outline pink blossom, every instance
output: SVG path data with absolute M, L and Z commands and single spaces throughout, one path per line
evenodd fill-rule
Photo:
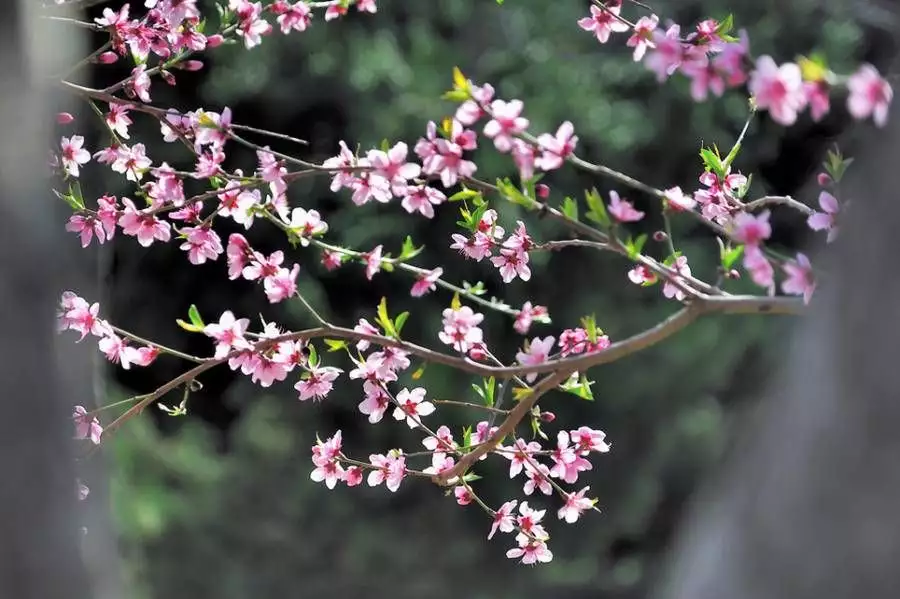
M 686 297 L 684 291 L 677 285 L 667 278 L 664 283 L 663 294 L 666 298 L 674 298 L 679 301 L 683 301 Z M 691 271 L 686 256 L 680 256 L 676 258 L 674 265 L 671 268 L 680 275 L 687 276 L 691 276 Z M 677 281 L 683 282 L 682 278 L 677 276 L 673 278 Z
M 595 5 L 590 6 L 591 16 L 579 19 L 578 23 L 579 27 L 586 31 L 593 32 L 598 42 L 603 43 L 607 42 L 612 32 L 625 32 L 629 30 L 630 26 L 618 18 L 622 6 L 610 4 L 612 5 L 602 7 Z
M 123 197 L 124 210 L 118 221 L 124 235 L 136 236 L 139 244 L 144 247 L 148 247 L 156 240 L 163 242 L 168 242 L 171 235 L 171 225 L 149 212 L 137 210 L 131 199 Z
M 91 416 L 83 406 L 79 405 L 74 407 L 73 417 L 75 425 L 75 439 L 89 439 L 95 444 L 100 444 L 103 428 L 98 420 L 95 416 Z
M 140 64 L 132 70 L 131 78 L 129 80 L 128 89 L 143 102 L 148 103 L 152 101 L 149 93 L 151 82 L 149 75 L 146 72 L 146 68 L 145 64 Z
M 562 357 L 577 354 L 601 351 L 609 347 L 610 343 L 608 336 L 602 334 L 598 334 L 595 341 L 591 343 L 588 333 L 582 328 L 565 329 L 560 336 L 559 343 Z
M 705 55 L 697 60 L 693 60 L 682 65 L 682 73 L 691 78 L 691 94 L 693 101 L 700 102 L 707 100 L 710 91 L 717 97 L 721 97 L 725 90 L 726 86 L 726 82 L 724 77 L 713 62 L 709 61 Z
M 209 260 L 216 260 L 220 254 L 224 251 L 219 237 L 217 233 L 209 227 L 187 227 L 181 230 L 181 234 L 186 236 L 186 240 L 180 247 L 180 249 L 187 251 L 190 263 L 197 265 L 202 264 Z
M 386 152 L 378 150 L 370 150 L 367 155 L 368 162 L 374 169 L 373 174 L 381 177 L 389 182 L 391 190 L 394 195 L 401 196 L 405 194 L 409 180 L 419 177 L 422 168 L 417 164 L 407 161 L 408 147 L 405 142 L 399 142 Z
M 314 210 L 307 210 L 301 207 L 296 207 L 290 214 L 290 219 L 287 218 L 287 214 L 282 214 L 282 220 L 287 224 L 290 229 L 298 234 L 300 238 L 300 244 L 304 247 L 308 246 L 311 238 L 322 235 L 328 230 L 328 226 L 322 219 L 318 211 Z
M 553 487 L 550 481 L 550 470 L 545 464 L 537 464 L 537 469 L 531 464 L 527 464 L 525 469 L 527 480 L 523 487 L 523 492 L 527 495 L 532 495 L 536 489 L 545 495 L 551 495 L 553 492 Z
M 782 289 L 784 293 L 791 295 L 802 295 L 805 304 L 808 304 L 815 289 L 816 285 L 813 275 L 811 263 L 806 255 L 802 253 L 798 253 L 796 257 L 796 261 L 788 261 L 783 264 L 782 267 L 787 277 L 782 283 Z
M 474 499 L 474 495 L 472 493 L 469 488 L 463 485 L 458 485 L 454 487 L 454 495 L 456 499 L 458 505 L 463 506 L 471 504 Z
M 522 472 L 523 468 L 530 464 L 534 453 L 541 450 L 541 445 L 536 442 L 527 442 L 523 439 L 519 438 L 515 442 L 512 447 L 506 449 L 503 455 L 510 460 L 509 478 L 513 478 Z
M 293 30 L 301 32 L 305 31 L 309 26 L 311 22 L 311 10 L 305 1 L 299 1 L 292 4 L 283 1 L 281 5 L 283 7 L 276 20 L 277 20 L 283 34 L 287 35 Z
M 744 253 L 743 266 L 749 272 L 754 283 L 767 289 L 770 295 L 774 293 L 775 286 L 774 277 L 774 270 L 771 264 L 758 246 L 749 245 L 745 247 Z
M 228 275 L 230 280 L 238 279 L 248 262 L 248 258 L 252 253 L 249 245 L 245 238 L 239 234 L 230 234 L 226 248 L 226 253 L 228 268 Z
M 485 115 L 484 111 L 482 107 L 490 104 L 493 99 L 494 93 L 494 89 L 489 83 L 482 86 L 471 85 L 470 91 L 472 98 L 461 103 L 455 114 L 455 119 L 465 126 L 471 126 L 479 120 Z
M 390 405 L 390 397 L 380 384 L 367 380 L 364 384 L 365 399 L 357 406 L 360 412 L 368 416 L 368 421 L 373 424 L 380 422 Z
M 72 330 L 81 333 L 80 342 L 88 333 L 97 336 L 103 336 L 109 329 L 108 325 L 98 317 L 100 307 L 98 303 L 90 304 L 85 300 L 72 292 L 68 291 L 62 294 L 58 314 L 58 327 L 59 331 Z
M 648 69 L 656 73 L 658 81 L 662 83 L 680 67 L 685 56 L 684 46 L 680 40 L 680 25 L 674 24 L 664 33 L 658 30 L 653 31 L 653 49 L 647 56 L 645 63 Z
M 439 267 L 429 272 L 419 276 L 415 283 L 414 283 L 410 292 L 411 296 L 416 297 L 420 297 L 431 291 L 436 290 L 436 282 L 443 273 L 443 269 Z
M 606 453 L 610 451 L 610 446 L 605 440 L 606 436 L 604 432 L 591 429 L 585 426 L 582 426 L 575 430 L 570 431 L 570 438 L 580 455 L 585 456 L 592 452 Z
M 427 218 L 433 218 L 435 213 L 433 207 L 446 201 L 446 196 L 438 190 L 426 185 L 418 185 L 408 186 L 401 202 L 402 207 L 409 213 L 418 212 Z
M 535 337 L 530 343 L 526 343 L 524 351 L 519 351 L 516 355 L 516 360 L 524 366 L 534 366 L 542 364 L 548 361 L 555 343 L 555 337 L 549 336 L 543 339 Z M 531 382 L 537 377 L 537 373 L 530 373 L 525 376 L 526 382 Z
M 345 470 L 344 479 L 345 484 L 349 487 L 357 486 L 362 483 L 364 477 L 362 468 L 358 466 L 350 466 Z
M 560 431 L 557 436 L 557 447 L 552 451 L 550 456 L 554 463 L 550 470 L 550 475 L 554 477 L 563 479 L 566 483 L 571 484 L 575 483 L 580 472 L 592 469 L 592 465 L 587 460 L 580 456 L 575 447 L 570 446 L 570 439 L 569 434 L 565 431 Z
M 828 231 L 827 241 L 830 242 L 836 238 L 837 234 L 836 218 L 840 211 L 839 203 L 835 197 L 830 193 L 826 191 L 821 191 L 818 200 L 822 212 L 816 212 L 809 216 L 807 223 L 810 228 L 815 231 L 819 231 L 824 230 Z
M 732 224 L 733 228 L 732 236 L 737 242 L 752 246 L 757 246 L 771 236 L 771 227 L 769 223 L 770 211 L 765 211 L 755 216 L 746 212 L 741 212 L 735 216 Z
M 636 222 L 641 220 L 645 216 L 644 212 L 635 209 L 632 203 L 621 199 L 619 195 L 616 191 L 610 191 L 609 213 L 620 222 Z
M 238 35 L 243 38 L 245 47 L 249 50 L 257 46 L 261 43 L 261 36 L 269 34 L 272 29 L 271 25 L 266 21 L 260 17 L 263 8 L 261 2 L 254 2 L 252 3 L 247 0 L 229 0 L 229 8 L 236 13 L 239 20 L 239 25 L 237 31 Z
M 263 387 L 269 387 L 275 382 L 285 380 L 292 366 L 263 355 L 259 355 L 256 360 L 252 361 L 248 366 L 250 371 L 251 381 L 258 384 Z
M 665 203 L 667 207 L 674 211 L 691 211 L 696 205 L 696 201 L 690 196 L 684 194 L 680 187 L 675 186 L 664 191 L 665 199 Z
M 478 326 L 484 318 L 483 314 L 475 313 L 469 306 L 462 306 L 456 310 L 450 308 L 443 310 L 443 330 L 439 332 L 438 337 L 444 343 L 453 347 L 461 353 L 467 353 L 474 345 L 483 342 L 483 332 Z
M 397 420 L 405 420 L 410 429 L 420 426 L 421 418 L 435 412 L 435 405 L 425 400 L 426 389 L 419 387 L 412 390 L 405 388 L 397 394 L 396 400 L 398 404 L 393 413 L 393 417 Z
M 798 112 L 805 106 L 806 100 L 803 90 L 803 82 L 799 66 L 793 63 L 788 63 L 778 66 L 770 56 L 764 55 L 757 59 L 755 69 L 750 76 L 749 89 L 759 109 L 767 109 L 775 122 L 785 126 L 793 125 L 797 118 Z
M 289 272 L 286 268 L 280 268 L 277 274 L 269 276 L 264 279 L 264 287 L 267 297 L 271 303 L 278 303 L 296 294 L 297 290 L 296 281 L 300 268 L 299 264 L 295 264 Z
M 438 453 L 444 453 L 451 451 L 457 447 L 457 443 L 453 440 L 452 433 L 446 425 L 441 425 L 435 432 L 437 436 L 427 436 L 422 442 L 423 446 L 430 451 Z
M 644 56 L 647 49 L 655 47 L 653 34 L 657 27 L 659 19 L 657 15 L 653 14 L 649 16 L 642 16 L 635 24 L 633 33 L 626 43 L 627 47 L 634 47 L 633 60 L 638 63 Z
M 299 399 L 302 401 L 312 398 L 316 400 L 324 399 L 327 395 L 332 390 L 334 381 L 342 371 L 340 369 L 332 367 L 315 367 L 309 370 L 307 377 L 296 383 L 294 387 L 299 393 Z
M 363 259 L 365 263 L 365 270 L 367 279 L 371 281 L 375 274 L 379 272 L 381 268 L 382 255 L 383 245 L 379 245 L 370 252 L 363 254 Z
M 529 301 L 517 312 L 513 327 L 515 331 L 523 335 L 527 333 L 533 321 L 544 322 L 549 322 L 549 313 L 547 308 L 543 306 L 534 305 Z
M 219 323 L 206 324 L 202 332 L 216 341 L 216 345 L 214 358 L 219 360 L 223 358 L 235 349 L 251 349 L 251 344 L 244 338 L 250 319 L 236 319 L 232 311 L 225 311 L 220 317 Z
M 520 115 L 524 107 L 522 100 L 514 100 L 507 102 L 500 100 L 494 100 L 491 105 L 491 119 L 485 126 L 483 131 L 485 136 L 494 140 L 494 145 L 499 152 L 506 153 L 511 150 L 514 137 L 526 131 L 530 121 Z
M 108 127 L 118 135 L 121 139 L 129 139 L 128 128 L 132 123 L 132 121 L 128 114 L 129 109 L 127 105 L 118 103 L 109 103 L 109 111 L 105 116 L 105 121 Z
M 517 504 L 517 500 L 511 500 L 506 502 L 494 513 L 491 529 L 487 537 L 489 541 L 498 531 L 506 533 L 512 532 L 515 528 L 515 517 L 513 513 Z
M 571 122 L 565 121 L 560 126 L 554 136 L 547 133 L 541 134 L 537 139 L 542 154 L 534 160 L 534 165 L 541 170 L 548 171 L 560 168 L 565 160 L 572 155 L 579 139 L 574 133 L 574 128 Z
M 74 135 L 70 138 L 66 137 L 62 137 L 60 142 L 61 150 L 61 161 L 66 174 L 75 177 L 79 177 L 79 166 L 90 161 L 91 156 L 89 152 L 83 148 L 84 140 L 83 136 Z
M 322 257 L 322 263 L 326 270 L 331 271 L 340 267 L 343 261 L 344 255 L 338 252 L 329 250 L 323 250 Z
M 282 251 L 276 250 L 268 258 L 257 252 L 253 253 L 251 260 L 243 269 L 242 274 L 245 279 L 250 280 L 264 279 L 268 277 L 275 276 L 282 270 L 281 264 L 283 263 L 284 256 Z
M 805 82 L 803 88 L 807 103 L 810 109 L 811 117 L 814 122 L 818 122 L 830 111 L 830 86 L 824 81 L 815 81 L 813 82 Z
M 642 264 L 638 264 L 628 272 L 628 277 L 630 281 L 636 284 L 645 286 L 655 284 L 658 279 L 657 275 L 648 267 Z
M 393 450 L 386 455 L 374 454 L 370 456 L 370 463 L 377 468 L 369 472 L 367 480 L 369 486 L 375 486 L 384 482 L 387 488 L 392 492 L 396 491 L 406 474 L 405 458 L 399 450 Z
M 531 277 L 531 271 L 528 265 L 530 259 L 528 253 L 519 249 L 509 248 L 504 247 L 500 251 L 499 255 L 491 258 L 492 264 L 499 269 L 502 279 L 505 283 L 509 283 L 517 276 L 523 281 L 528 281 Z
M 585 487 L 576 493 L 567 493 L 565 505 L 558 510 L 558 518 L 564 520 L 570 524 L 577 522 L 583 512 L 593 508 L 596 503 L 595 499 L 586 498 L 585 495 L 590 487 Z
M 848 79 L 847 86 L 850 93 L 847 102 L 848 110 L 853 117 L 862 120 L 872 115 L 877 126 L 883 127 L 887 124 L 888 109 L 892 100 L 893 93 L 890 85 L 871 64 L 864 64 Z
M 144 174 L 150 167 L 152 163 L 150 159 L 146 156 L 144 144 L 138 143 L 131 147 L 123 145 L 118 147 L 115 161 L 111 165 L 112 170 L 116 172 L 125 174 L 128 181 L 139 182 L 143 178 Z

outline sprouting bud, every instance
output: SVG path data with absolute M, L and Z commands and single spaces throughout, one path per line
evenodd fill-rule
M 735 269 L 731 269 L 726 275 L 727 278 L 735 280 L 740 280 L 741 276 L 739 271 Z
M 182 70 L 189 71 L 193 72 L 201 70 L 204 66 L 204 62 L 197 60 L 186 60 L 178 65 Z
M 70 123 L 74 120 L 74 116 L 67 112 L 61 112 L 56 115 L 56 120 L 58 124 L 66 124 Z
M 160 70 L 160 74 L 164 81 L 171 86 L 176 86 L 176 81 L 174 76 L 170 71 Z
M 540 417 L 540 419 L 544 422 L 549 423 L 553 422 L 556 418 L 555 414 L 551 412 L 547 411 L 549 412 L 541 412 Z
M 224 37 L 220 34 L 215 34 L 207 38 L 207 48 L 214 48 L 220 46 L 224 41 Z
M 97 63 L 107 65 L 115 63 L 119 57 L 115 52 L 111 51 L 107 51 L 102 53 L 95 59 Z
M 658 230 L 653 233 L 653 240 L 657 242 L 664 242 L 668 240 L 668 236 L 665 231 Z
M 550 189 L 548 185 L 544 184 L 538 184 L 535 188 L 536 193 L 539 199 L 547 199 L 550 193 Z
M 817 175 L 817 181 L 821 187 L 825 187 L 830 186 L 833 180 L 827 173 L 822 172 Z

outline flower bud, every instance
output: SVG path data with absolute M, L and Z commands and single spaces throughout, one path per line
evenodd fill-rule
M 178 65 L 182 70 L 193 72 L 201 70 L 204 66 L 204 62 L 197 60 L 188 60 L 183 62 Z
M 653 233 L 653 240 L 657 242 L 664 242 L 668 240 L 668 236 L 665 231 L 658 230 Z
M 207 48 L 214 48 L 220 46 L 224 41 L 224 37 L 220 34 L 215 34 L 208 37 L 207 40 Z
M 540 419 L 544 422 L 549 423 L 553 422 L 556 418 L 555 414 L 551 412 L 542 412 L 540 415 Z
M 726 275 L 727 278 L 735 280 L 740 280 L 741 276 L 739 271 L 735 269 L 731 269 Z
M 821 187 L 825 187 L 829 186 L 832 182 L 832 178 L 826 173 L 822 172 L 817 175 L 817 182 Z
M 107 65 L 115 63 L 119 57 L 115 52 L 111 51 L 107 51 L 102 53 L 95 59 L 97 63 Z
M 74 120 L 74 116 L 67 112 L 61 112 L 57 114 L 56 119 L 57 123 L 62 125 L 70 123 Z
M 174 76 L 170 71 L 161 70 L 160 73 L 161 76 L 164 81 L 171 86 L 176 86 L 176 81 Z
M 477 361 L 484 361 L 487 357 L 486 349 L 483 343 L 482 343 L 469 350 L 468 354 L 470 359 Z
M 550 193 L 550 189 L 548 185 L 544 184 L 538 184 L 535 188 L 537 196 L 541 199 L 547 199 Z

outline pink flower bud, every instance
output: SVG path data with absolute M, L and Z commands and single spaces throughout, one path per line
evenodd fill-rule
M 117 54 L 112 51 L 108 51 L 102 53 L 95 59 L 97 63 L 107 65 L 115 63 L 119 58 Z
M 61 112 L 56 115 L 56 120 L 58 124 L 66 124 L 70 123 L 74 120 L 74 116 L 67 112 Z
M 283 14 L 289 10 L 289 6 L 285 0 L 276 0 L 268 9 L 274 14 L 279 15 Z
M 477 361 L 484 361 L 487 357 L 486 348 L 482 342 L 471 349 L 468 354 L 470 359 Z
M 542 412 L 540 415 L 540 419 L 544 422 L 549 423 L 553 422 L 556 418 L 555 414 L 551 412 Z
M 224 37 L 220 34 L 215 34 L 207 38 L 207 47 L 214 48 L 220 46 L 224 41 Z
M 538 184 L 535 189 L 538 197 L 542 199 L 548 198 L 550 193 L 550 189 L 548 185 L 544 184 Z
M 742 277 L 741 276 L 739 271 L 735 269 L 731 269 L 726 275 L 726 277 L 730 279 L 738 280 Z
M 825 187 L 829 186 L 832 182 L 832 178 L 826 173 L 822 172 L 817 175 L 817 182 L 821 187 Z
M 653 233 L 653 240 L 657 242 L 663 242 L 667 240 L 668 236 L 663 230 L 658 230 Z
M 201 70 L 204 66 L 203 62 L 198 60 L 186 60 L 178 66 L 183 70 L 193 72 Z
M 160 74 L 164 81 L 171 86 L 176 86 L 176 81 L 174 76 L 171 72 L 162 70 L 164 71 L 160 71 Z

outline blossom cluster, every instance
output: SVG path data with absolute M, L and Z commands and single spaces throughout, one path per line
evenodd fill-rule
M 557 519 L 572 524 L 597 505 L 588 485 L 573 489 L 593 467 L 590 458 L 610 451 L 605 432 L 584 425 L 564 426 L 550 436 L 543 429 L 557 418 L 537 403 L 554 389 L 585 399 L 593 399 L 585 369 L 646 346 L 640 335 L 613 344 L 590 314 L 555 335 L 531 335 L 513 355 L 505 356 L 488 342 L 483 325 L 490 311 L 511 319 L 514 332 L 526 337 L 535 325 L 550 324 L 549 308 L 527 300 L 519 310 L 486 295 L 483 283 L 458 285 L 446 279 L 444 265 L 427 267 L 412 264 L 421 250 L 408 238 L 394 255 L 381 244 L 369 249 L 343 248 L 328 241 L 329 226 L 317 211 L 297 204 L 288 191 L 293 180 L 316 175 L 329 176 L 331 192 L 345 191 L 354 207 L 398 204 L 407 214 L 432 219 L 441 210 L 459 206 L 459 230 L 443 241 L 467 260 L 492 264 L 494 276 L 507 285 L 532 281 L 531 255 L 578 245 L 612 253 L 630 262 L 622 278 L 642 287 L 660 284 L 663 298 L 691 306 L 717 299 L 717 306 L 800 307 L 773 303 L 781 270 L 780 291 L 808 304 L 818 283 L 805 253 L 790 258 L 770 248 L 772 206 L 785 205 L 804 214 L 808 226 L 834 240 L 841 212 L 848 204 L 837 186 L 850 161 L 833 151 L 820 175 L 819 211 L 788 197 L 749 198 L 751 180 L 734 166 L 753 114 L 762 109 L 777 123 L 790 126 L 807 107 L 814 121 L 830 112 L 833 92 L 845 88 L 849 114 L 885 125 L 892 88 L 870 64 L 845 77 L 810 59 L 778 65 L 770 56 L 751 57 L 747 33 L 731 36 L 731 19 L 701 21 L 691 30 L 648 13 L 632 23 L 623 13 L 622 1 L 595 2 L 577 25 L 605 44 L 618 34 L 662 84 L 678 72 L 691 80 L 691 96 L 698 102 L 746 87 L 753 105 L 744 132 L 724 159 L 716 149 L 702 148 L 697 190 L 657 189 L 575 155 L 579 141 L 573 122 L 565 121 L 553 131 L 534 132 L 521 98 L 503 99 L 489 82 L 475 83 L 455 68 L 448 98 L 458 104 L 450 117 L 427 122 L 423 137 L 359 151 L 341 140 L 334 156 L 317 165 L 246 140 L 230 109 L 178 111 L 152 105 L 151 86 L 155 76 L 175 86 L 175 71 L 205 68 L 194 56 L 230 42 L 254 49 L 278 29 L 284 35 L 309 29 L 318 10 L 328 23 L 350 12 L 377 13 L 376 0 L 286 1 L 229 0 L 214 30 L 193 0 L 146 0 L 140 17 L 126 3 L 117 11 L 107 7 L 90 27 L 109 33 L 109 45 L 91 56 L 101 66 L 129 60 L 134 65 L 128 78 L 101 91 L 62 83 L 94 106 L 110 142 L 90 152 L 81 134 L 63 135 L 49 162 L 63 184 L 55 194 L 73 209 L 65 229 L 78 235 L 82 247 L 113 240 L 118 232 L 145 247 L 175 242 L 194 266 L 221 261 L 229 279 L 258 282 L 269 302 L 300 301 L 316 320 L 319 327 L 297 332 L 263 320 L 253 332 L 250 320 L 226 311 L 207 324 L 194 306 L 180 328 L 209 338 L 213 354 L 198 358 L 144 339 L 100 319 L 100 307 L 69 291 L 61 295 L 58 329 L 96 338 L 100 352 L 124 369 L 149 365 L 163 352 L 196 365 L 157 390 L 125 401 L 134 405 L 105 428 L 107 434 L 170 391 L 184 386 L 186 400 L 169 414 L 184 415 L 191 387 L 206 370 L 223 364 L 264 388 L 292 379 L 299 401 L 328 400 L 341 376 L 360 383 L 358 410 L 373 425 L 392 420 L 420 435 L 424 452 L 394 448 L 359 460 L 345 455 L 341 431 L 313 445 L 311 479 L 328 487 L 383 484 L 394 493 L 408 477 L 420 477 L 450 488 L 457 504 L 478 506 L 492 519 L 488 540 L 499 532 L 516 534 L 506 556 L 530 565 L 552 560 L 542 500 L 554 496 Z M 300 263 L 288 261 L 285 251 L 258 252 L 240 232 L 223 239 L 215 228 L 225 218 L 246 230 L 259 225 L 275 227 L 304 257 L 312 251 L 329 271 L 357 262 L 368 281 L 380 273 L 412 275 L 411 297 L 421 297 L 440 288 L 454 294 L 432 336 L 436 350 L 408 342 L 401 331 L 410 313 L 391 316 L 384 299 L 373 316 L 347 328 L 325 321 L 299 291 Z M 720 249 L 719 279 L 701 281 L 669 232 L 669 218 L 694 218 L 713 232 Z M 586 191 L 584 217 L 572 197 L 559 202 L 541 176 L 570 165 L 610 177 L 620 185 L 604 200 L 596 190 Z M 491 457 L 506 459 L 523 495 L 492 509 L 478 496 L 473 465 Z M 418 384 L 423 368 L 410 373 L 414 360 L 442 364 L 481 377 L 470 398 L 440 399 Z M 155 119 L 162 141 L 187 152 L 188 171 L 150 157 L 144 143 L 130 139 L 136 118 Z M 86 202 L 79 178 L 93 161 L 122 176 L 134 190 L 126 196 L 102 195 Z M 646 236 L 632 232 L 649 212 L 624 195 L 623 186 L 657 201 L 668 230 L 653 234 L 665 251 L 644 250 Z M 532 236 L 525 217 L 503 223 L 501 203 L 511 203 L 563 225 L 574 238 L 542 240 Z M 72 412 L 76 438 L 100 445 L 105 431 L 97 412 L 77 405 Z M 474 151 L 488 149 L 508 157 L 518 180 L 483 178 Z M 732 295 L 724 285 L 741 276 L 736 261 L 765 296 Z M 459 434 L 440 421 L 454 407 L 480 414 Z M 252 172 L 225 169 L 227 153 L 251 152 L 255 161 Z M 66 128 L 76 121 L 70 113 L 60 113 L 56 124 Z M 324 348 L 346 368 L 324 364 Z M 520 435 L 520 424 L 531 425 L 531 438 Z M 88 487 L 77 481 L 78 497 L 87 497 Z

